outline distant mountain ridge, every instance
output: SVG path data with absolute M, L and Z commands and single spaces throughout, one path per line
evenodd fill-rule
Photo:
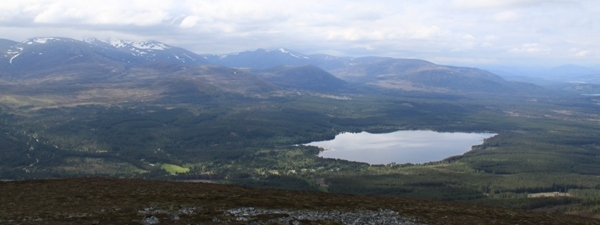
M 216 64 L 229 67 L 239 67 L 255 69 L 265 69 L 285 65 L 299 66 L 302 65 L 314 64 L 314 61 L 309 56 L 283 48 L 280 48 L 275 50 L 259 49 L 228 54 L 220 55 L 204 55 L 204 58 L 210 62 Z
M 276 49 L 259 49 L 220 55 L 203 55 L 203 57 L 211 63 L 229 67 L 233 67 L 255 69 L 267 69 L 282 66 L 295 66 L 314 65 L 326 70 L 338 69 L 352 64 L 354 60 L 359 58 L 351 57 L 340 57 L 322 54 L 314 54 L 308 55 L 283 48 Z M 381 58 L 379 57 L 361 57 L 359 59 L 369 58 Z
M 519 89 L 526 88 L 518 92 L 532 92 L 541 91 L 542 89 L 533 85 L 525 85 L 513 82 L 508 82 L 501 77 L 488 71 L 475 68 L 460 67 L 439 65 L 421 59 L 401 59 L 385 57 L 339 57 L 321 54 L 307 55 L 281 48 L 276 50 L 270 50 L 260 49 L 230 54 L 205 56 L 208 61 L 215 64 L 231 67 L 254 69 L 258 71 L 279 69 L 283 66 L 297 67 L 313 65 L 326 71 L 336 77 L 350 83 L 366 84 L 385 89 L 408 91 L 449 93 L 462 92 L 513 93 Z M 288 86 L 293 86 L 291 80 L 281 82 L 272 77 L 270 81 L 284 83 Z M 277 79 L 285 79 L 281 76 Z
M 581 82 L 600 83 L 600 70 L 582 66 L 569 64 L 559 66 L 550 68 L 528 67 L 513 67 L 509 66 L 495 67 L 491 67 L 485 68 L 509 79 L 517 80 L 524 77 L 529 78 L 542 79 L 547 81 L 562 82 Z
M 81 41 L 69 38 L 51 37 L 38 37 L 19 42 L 0 39 L 0 76 L 11 79 L 66 80 L 74 82 L 88 82 L 88 77 L 96 80 L 113 79 L 133 68 L 140 67 L 154 68 L 153 74 L 157 72 L 177 71 L 182 67 L 192 67 L 212 64 L 217 66 L 246 69 L 253 73 L 259 74 L 270 73 L 261 77 L 272 83 L 284 87 L 323 91 L 339 89 L 346 82 L 393 90 L 446 93 L 483 92 L 490 93 L 510 93 L 518 89 L 513 84 L 494 74 L 480 69 L 439 65 L 421 59 L 400 59 L 385 57 L 339 57 L 320 54 L 308 55 L 283 48 L 273 50 L 261 49 L 222 55 L 200 55 L 185 49 L 154 41 L 135 41 L 86 39 Z M 229 73 L 221 79 L 232 79 Z

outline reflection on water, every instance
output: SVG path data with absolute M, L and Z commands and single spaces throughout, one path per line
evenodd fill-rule
M 318 155 L 325 158 L 337 158 L 352 161 L 365 162 L 371 164 L 404 163 L 423 163 L 442 160 L 451 156 L 460 155 L 470 150 L 472 145 L 478 145 L 482 143 L 484 139 L 494 136 L 496 134 L 488 133 L 442 133 L 431 131 L 397 131 L 397 132 L 381 134 L 373 134 L 365 132 L 357 133 L 343 133 L 336 136 L 334 140 L 313 142 L 304 145 L 316 146 L 326 149 Z

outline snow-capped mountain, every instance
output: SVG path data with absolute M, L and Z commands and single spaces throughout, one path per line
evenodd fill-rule
M 141 42 L 117 40 L 102 41 L 97 39 L 87 39 L 82 41 L 69 38 L 53 37 L 37 37 L 20 42 L 16 42 L 4 39 L 0 40 L 0 69 L 5 73 L 37 71 L 64 66 L 70 66 L 84 64 L 119 66 L 133 66 L 143 64 L 158 62 L 185 65 L 196 65 L 207 64 L 206 60 L 194 53 L 184 49 L 167 45 L 163 43 L 152 41 Z
M 204 64 L 208 63 L 203 58 L 192 52 L 181 48 L 168 45 L 160 42 L 152 41 L 138 41 L 116 40 L 115 39 L 109 40 L 87 39 L 84 42 L 97 46 L 107 48 L 115 48 L 121 51 L 143 59 L 149 62 L 160 62 L 181 63 L 191 65 Z
M 28 39 L 22 42 L 4 42 L 1 54 L 0 61 L 0 67 L 4 71 L 20 72 L 33 71 L 37 71 L 69 65 L 84 64 L 108 65 L 119 64 L 125 64 L 129 62 L 135 62 L 136 58 L 122 53 L 116 49 L 108 49 L 98 48 L 85 42 L 80 41 L 68 38 L 59 38 L 52 37 L 48 38 L 34 38 Z
M 260 49 L 223 55 L 199 55 L 185 49 L 154 41 L 132 41 L 112 39 L 107 40 L 93 39 L 86 39 L 82 41 L 68 38 L 52 37 L 39 37 L 29 39 L 22 42 L 16 42 L 8 40 L 0 40 L 0 68 L 17 71 L 42 69 L 54 66 L 86 62 L 91 63 L 95 62 L 114 63 L 130 66 L 151 63 L 168 63 L 182 65 L 196 65 L 215 64 L 229 67 L 263 69 L 286 65 L 296 66 L 307 65 L 315 65 L 325 68 L 343 66 L 349 59 L 317 55 L 313 56 L 304 54 L 283 48 L 269 50 L 265 49 Z

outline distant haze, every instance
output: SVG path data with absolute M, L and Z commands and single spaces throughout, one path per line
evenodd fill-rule
M 154 40 L 189 49 L 197 53 L 228 53 L 261 48 L 269 49 L 283 47 L 310 54 L 321 53 L 342 56 L 366 56 L 370 55 L 425 59 L 439 64 L 466 65 L 521 65 L 553 67 L 565 64 L 576 64 L 600 69 L 600 44 L 597 40 L 600 32 L 600 0 L 423 0 L 393 1 L 380 0 L 368 1 L 271 1 L 265 0 L 243 1 L 113 0 L 91 1 L 49 0 L 0 1 L 0 38 L 21 41 L 29 37 L 54 36 L 82 39 L 88 37 L 124 39 L 137 41 L 144 40 Z

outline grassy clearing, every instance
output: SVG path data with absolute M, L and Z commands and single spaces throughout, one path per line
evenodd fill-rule
M 172 174 L 182 173 L 186 173 L 190 171 L 190 170 L 191 169 L 187 168 L 172 164 L 162 164 L 160 167 L 166 171 Z

